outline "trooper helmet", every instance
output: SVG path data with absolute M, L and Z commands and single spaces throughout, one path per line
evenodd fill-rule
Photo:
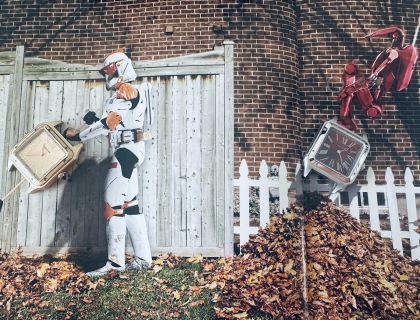
M 106 83 L 106 89 L 111 90 L 115 89 L 115 85 L 117 82 L 119 77 L 123 77 L 124 82 L 130 82 L 135 80 L 137 76 L 132 65 L 131 61 L 124 53 L 125 48 L 120 48 L 107 56 L 103 64 L 103 68 L 98 72 L 105 77 Z

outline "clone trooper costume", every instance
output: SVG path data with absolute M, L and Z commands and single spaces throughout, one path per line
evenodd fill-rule
M 116 90 L 112 97 L 106 100 L 102 116 L 98 118 L 94 112 L 88 112 L 83 119 L 90 126 L 80 133 L 77 129 L 69 128 L 62 134 L 69 140 L 76 141 L 84 141 L 100 135 L 107 135 L 110 145 L 115 150 L 106 177 L 106 183 L 104 191 L 104 216 L 106 223 L 106 232 L 108 248 L 108 261 L 104 267 L 86 274 L 91 277 L 96 277 L 106 274 L 111 270 L 124 271 L 128 269 L 138 270 L 148 268 L 152 260 L 145 218 L 140 212 L 137 198 L 138 190 L 138 183 L 137 166 L 143 162 L 145 157 L 145 135 L 143 131 L 144 121 L 151 125 L 153 121 L 153 112 L 151 106 L 151 86 L 148 82 L 137 87 L 128 83 L 136 79 L 136 74 L 129 58 L 123 52 L 123 48 L 105 57 L 104 66 L 99 72 L 105 77 L 107 90 Z M 125 263 L 125 246 L 126 230 L 130 236 L 134 251 L 135 257 L 134 261 L 127 265 Z

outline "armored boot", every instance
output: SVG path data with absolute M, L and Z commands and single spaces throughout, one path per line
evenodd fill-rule
M 93 278 L 102 276 L 107 274 L 109 271 L 114 270 L 121 272 L 125 271 L 125 248 L 126 226 L 126 216 L 113 216 L 107 220 L 106 225 L 106 231 L 108 247 L 108 260 L 105 266 L 94 271 L 86 273 L 88 276 Z
M 135 258 L 133 262 L 127 264 L 126 269 L 129 270 L 139 270 L 151 268 L 150 267 L 152 260 L 151 251 L 147 231 L 147 227 L 144 215 L 139 213 L 131 215 L 127 214 L 126 216 L 127 222 L 127 229 L 131 239 L 132 245 L 134 250 Z

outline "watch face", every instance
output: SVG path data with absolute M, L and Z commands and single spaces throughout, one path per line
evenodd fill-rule
M 330 127 L 325 134 L 325 136 L 319 148 L 314 157 L 316 161 L 346 177 L 350 176 L 354 167 L 359 161 L 359 157 L 364 149 L 364 144 L 348 135 L 348 134 L 333 127 Z
M 62 161 L 67 157 L 68 153 L 47 129 L 42 128 L 34 132 L 33 136 L 29 139 L 21 146 L 16 151 L 16 157 L 32 174 L 36 180 L 41 180 Z

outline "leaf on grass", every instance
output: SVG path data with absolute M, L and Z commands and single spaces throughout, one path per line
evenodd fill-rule
M 98 285 L 98 282 L 94 282 L 96 283 L 89 281 L 91 280 L 88 280 L 87 285 L 88 289 L 91 290 L 95 290 Z
M 178 291 L 176 290 L 177 291 L 173 291 L 172 293 L 175 299 L 178 300 L 180 299 L 180 295 Z
M 222 301 L 221 300 L 221 299 L 219 295 L 220 294 L 215 293 L 217 294 L 214 294 L 211 301 L 215 303 L 216 302 Z
M 202 263 L 203 270 L 206 271 L 213 271 L 215 268 L 214 263 L 207 261 L 206 261 Z
M 66 308 L 63 306 L 55 306 L 55 310 L 58 311 L 62 312 L 66 311 Z
M 189 262 L 196 263 L 202 262 L 201 261 L 203 260 L 203 256 L 200 254 L 197 256 L 192 256 L 186 260 Z
M 161 279 L 156 277 L 152 277 L 153 281 L 154 279 L 156 284 L 157 283 L 159 285 L 165 282 L 164 281 L 164 280 Z
M 43 301 L 40 301 L 37 305 L 39 308 L 48 307 L 50 302 L 46 300 L 41 300 Z
M 198 306 L 204 304 L 204 300 L 196 300 L 198 301 L 193 301 L 189 303 L 189 306 L 193 307 Z
M 409 280 L 409 276 L 407 275 L 400 275 L 400 279 L 401 281 L 405 281 Z
M 161 271 L 163 267 L 159 265 L 155 265 L 153 268 L 154 273 L 157 273 Z
M 190 286 L 189 289 L 193 294 L 194 295 L 196 295 L 202 292 L 202 291 L 201 287 L 197 286 Z

